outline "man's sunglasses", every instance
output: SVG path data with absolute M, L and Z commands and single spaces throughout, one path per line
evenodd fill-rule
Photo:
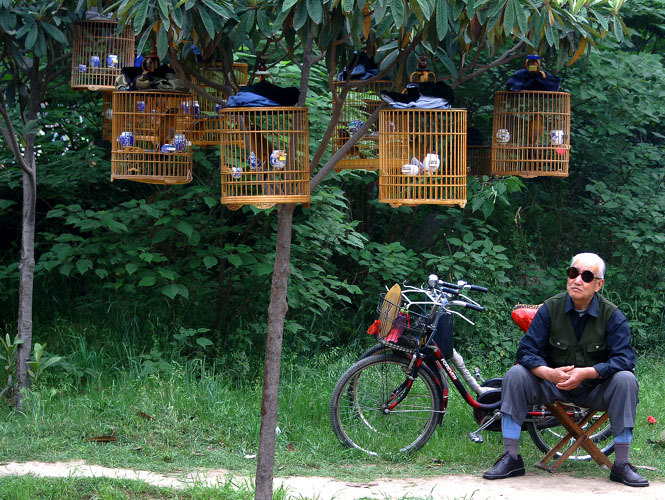
M 576 279 L 581 274 L 582 280 L 586 283 L 590 283 L 596 279 L 603 279 L 601 278 L 596 278 L 592 272 L 588 270 L 586 270 L 580 273 L 576 267 L 570 267 L 566 269 L 566 273 L 569 279 Z

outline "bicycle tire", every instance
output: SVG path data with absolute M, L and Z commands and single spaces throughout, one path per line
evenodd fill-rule
M 430 374 L 425 370 L 420 370 L 410 389 L 402 401 L 391 411 L 386 411 L 382 405 L 388 400 L 390 393 L 405 381 L 410 360 L 395 354 L 381 354 L 360 359 L 345 372 L 337 383 L 332 395 L 330 405 L 330 418 L 333 431 L 340 441 L 348 448 L 354 448 L 373 456 L 387 456 L 414 452 L 421 448 L 430 438 L 439 423 L 441 403 L 440 390 Z
M 567 433 L 566 429 L 557 421 L 554 416 L 540 418 L 526 422 L 526 427 L 532 440 L 541 452 L 548 453 Z M 607 420 L 590 438 L 601 450 L 608 457 L 614 450 L 614 443 L 609 420 Z M 592 458 L 583 447 L 579 447 L 567 460 L 580 461 L 590 461 Z M 574 420 L 578 422 L 582 420 L 584 413 Z M 585 428 L 593 424 L 594 418 L 590 423 L 586 424 Z M 557 457 L 561 457 L 561 453 L 557 453 Z M 575 441 L 571 438 L 571 444 Z

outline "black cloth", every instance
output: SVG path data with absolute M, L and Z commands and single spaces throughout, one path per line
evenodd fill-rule
M 276 102 L 281 106 L 294 106 L 297 104 L 299 97 L 299 90 L 295 87 L 290 87 L 282 88 L 265 80 L 252 85 L 240 87 L 239 92 L 251 92 Z
M 554 92 L 558 91 L 561 81 L 560 77 L 544 71 L 534 72 L 530 72 L 526 69 L 522 69 L 515 72 L 508 80 L 505 87 L 509 91 L 549 91 Z
M 454 105 L 454 92 L 450 86 L 443 82 L 413 82 L 407 84 L 404 93 L 392 91 L 382 90 L 381 95 L 386 96 L 394 101 L 406 104 L 417 101 L 421 96 L 440 98 L 445 99 L 451 107 Z

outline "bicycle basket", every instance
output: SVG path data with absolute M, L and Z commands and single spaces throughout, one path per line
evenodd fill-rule
M 378 328 L 375 329 L 377 340 L 383 344 L 401 350 L 412 352 L 426 344 L 431 334 L 431 330 L 428 328 L 429 322 L 429 316 L 412 311 L 408 311 L 394 303 L 385 299 L 385 294 L 381 294 L 377 310 L 377 318 Z

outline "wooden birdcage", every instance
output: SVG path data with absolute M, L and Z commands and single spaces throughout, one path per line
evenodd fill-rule
M 381 90 L 389 89 L 393 82 L 381 80 L 373 83 L 351 88 L 347 93 L 345 101 L 342 105 L 341 115 L 336 127 L 331 141 L 333 154 L 342 147 L 345 143 L 378 107 L 382 101 L 380 95 Z M 335 171 L 339 172 L 343 169 L 357 169 L 378 170 L 379 166 L 378 152 L 378 125 L 374 124 L 370 129 L 335 166 Z M 337 97 L 346 82 L 340 81 L 334 83 L 334 91 Z M 335 106 L 336 99 L 333 99 L 333 106 Z
M 467 173 L 466 154 L 467 130 L 467 109 L 409 109 L 381 110 L 379 118 L 379 164 L 379 201 L 393 206 L 430 204 L 466 206 Z
M 200 96 L 193 96 L 199 106 L 198 116 L 195 117 L 195 121 L 189 136 L 192 143 L 199 146 L 219 146 L 220 142 L 220 112 L 222 108 L 218 103 Z M 223 70 L 221 65 L 201 67 L 199 72 L 207 79 L 219 85 L 225 84 Z M 238 86 L 247 85 L 248 79 L 248 65 L 245 63 L 233 63 L 234 84 Z M 201 82 L 200 84 L 207 93 L 216 97 L 221 100 L 226 100 L 229 96 L 224 94 L 221 90 L 208 86 Z
M 113 115 L 112 102 L 112 92 L 102 92 L 102 102 L 103 106 L 102 123 L 102 139 L 104 140 L 111 141 L 112 135 L 112 119 Z
M 483 145 L 467 145 L 467 160 L 468 174 L 476 176 L 491 175 L 491 158 L 492 160 L 491 146 Z
M 120 75 L 122 67 L 134 65 L 135 39 L 133 28 L 126 26 L 117 34 L 118 22 L 110 19 L 94 19 L 74 23 L 73 31 L 72 68 L 70 84 L 72 89 L 79 90 L 104 91 L 114 91 L 116 79 Z
M 516 92 L 502 91 L 495 93 L 492 146 L 492 157 L 491 172 L 497 175 L 514 175 L 526 177 L 544 176 L 567 177 L 568 173 L 570 146 L 570 94 L 565 92 L 523 91 Z
M 185 134 L 191 128 L 192 118 L 191 96 L 187 93 L 160 91 L 133 92 L 127 91 L 114 91 L 112 110 L 112 171 L 111 180 L 123 179 L 155 184 L 183 184 L 192 181 L 192 148 Z
M 309 141 L 308 110 L 302 107 L 233 107 L 224 109 L 221 114 L 221 203 L 232 209 L 237 209 L 244 205 L 253 205 L 259 208 L 270 208 L 276 204 L 301 203 L 310 206 Z

